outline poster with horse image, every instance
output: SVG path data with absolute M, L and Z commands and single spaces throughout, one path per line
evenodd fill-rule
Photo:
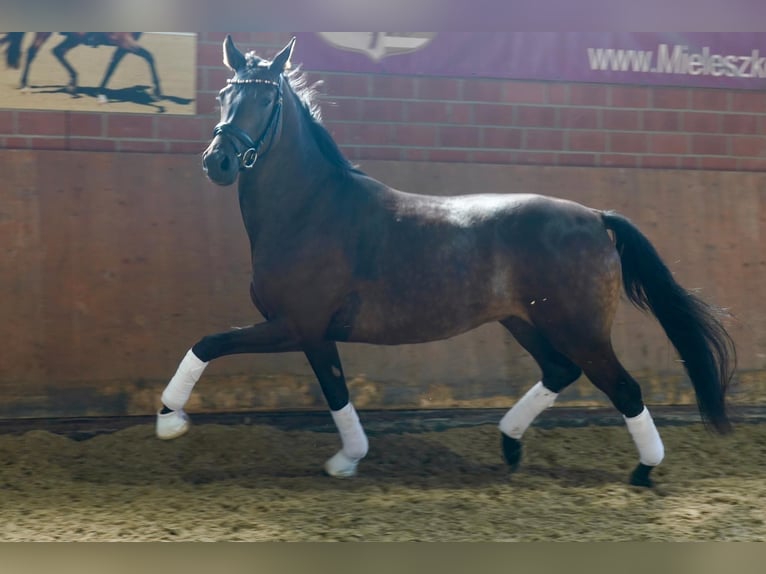
M 196 113 L 196 59 L 197 37 L 192 33 L 144 32 L 0 32 L 0 107 L 4 108 L 137 113 L 159 113 L 192 115 Z

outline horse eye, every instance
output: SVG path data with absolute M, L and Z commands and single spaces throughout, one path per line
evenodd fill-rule
M 265 96 L 260 99 L 260 105 L 263 107 L 268 107 L 273 101 L 273 99 L 269 96 Z

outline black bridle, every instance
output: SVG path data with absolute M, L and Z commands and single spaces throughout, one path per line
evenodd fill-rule
M 240 128 L 230 123 L 222 122 L 216 125 L 213 131 L 214 136 L 225 135 L 238 141 L 245 147 L 244 151 L 238 152 L 236 156 L 240 163 L 240 171 L 252 168 L 259 157 L 263 157 L 269 150 L 274 140 L 281 113 L 283 99 L 282 88 L 282 76 L 280 75 L 278 81 L 260 78 L 242 79 L 233 78 L 226 81 L 230 84 L 265 84 L 275 86 L 277 90 L 276 101 L 273 107 L 269 121 L 260 137 L 255 142 L 249 134 Z M 265 150 L 260 150 L 270 135 L 269 144 Z M 239 147 L 235 145 L 235 150 Z

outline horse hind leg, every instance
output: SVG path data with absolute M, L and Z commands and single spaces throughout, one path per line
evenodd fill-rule
M 576 364 L 554 348 L 550 341 L 539 329 L 519 318 L 511 317 L 500 322 L 532 356 L 539 366 L 542 372 L 541 380 L 535 385 L 504 415 L 499 424 L 501 432 L 502 448 L 505 459 L 512 471 L 518 470 L 522 455 L 522 446 L 521 439 L 525 431 L 539 415 L 553 404 L 561 391 L 580 377 L 582 371 Z
M 630 476 L 630 483 L 636 486 L 651 487 L 653 483 L 650 477 L 651 472 L 664 459 L 664 445 L 650 413 L 643 401 L 640 385 L 636 382 L 620 363 L 615 354 L 610 343 L 605 343 L 599 348 L 595 346 L 575 359 L 582 365 L 586 375 L 595 386 L 605 393 L 617 410 L 621 413 L 639 454 L 639 463 Z
M 67 71 L 70 77 L 70 81 L 67 87 L 67 91 L 71 94 L 77 93 L 78 79 L 77 73 L 65 56 L 69 51 L 80 43 L 80 39 L 74 36 L 67 36 L 64 40 L 53 48 L 52 52 L 56 58 Z

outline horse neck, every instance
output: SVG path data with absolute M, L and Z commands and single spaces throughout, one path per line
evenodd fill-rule
M 265 156 L 257 161 L 253 169 L 240 175 L 239 184 L 240 205 L 245 225 L 253 240 L 254 231 L 270 224 L 279 226 L 291 221 L 297 223 L 296 214 L 306 212 L 305 205 L 318 194 L 326 190 L 325 182 L 336 174 L 336 168 L 325 158 L 315 140 L 296 94 L 289 88 L 285 90 L 281 125 L 278 137 Z

